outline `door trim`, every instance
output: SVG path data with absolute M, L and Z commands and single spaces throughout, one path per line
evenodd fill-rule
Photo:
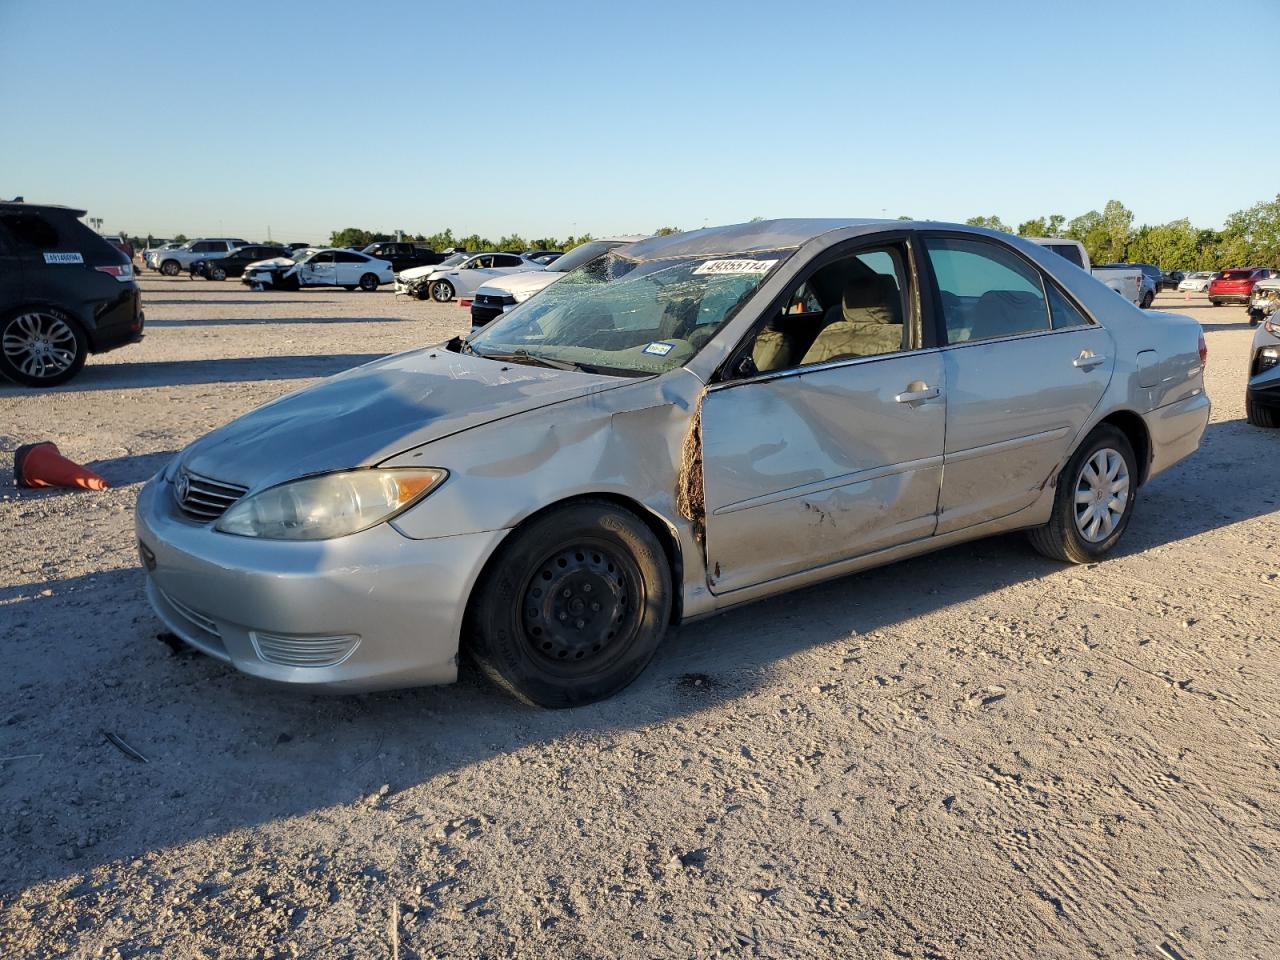
M 756 507 L 812 495 L 841 487 L 850 486 L 932 466 L 941 466 L 945 458 L 941 455 L 867 469 L 790 488 L 724 505 L 711 512 L 711 516 L 723 516 Z

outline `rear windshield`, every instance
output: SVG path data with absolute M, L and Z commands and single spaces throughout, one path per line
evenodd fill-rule
M 1248 279 L 1256 272 L 1252 270 L 1228 270 L 1222 272 L 1222 278 L 1228 280 L 1235 280 Z

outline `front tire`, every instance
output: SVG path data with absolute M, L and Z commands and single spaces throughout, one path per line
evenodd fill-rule
M 366 292 L 373 292 L 377 290 L 379 285 L 379 281 L 377 276 L 371 273 L 367 273 L 360 278 L 359 285 L 360 289 Z
M 578 706 L 605 699 L 631 683 L 647 666 L 665 633 L 671 616 L 673 587 L 664 550 L 651 530 L 632 512 L 606 501 L 584 501 L 550 511 L 513 533 L 490 564 L 473 594 L 464 633 L 466 650 L 490 679 L 526 703 L 551 708 Z
M 1255 426 L 1269 429 L 1280 427 L 1280 407 L 1265 405 L 1256 401 L 1246 394 L 1246 415 L 1248 423 Z
M 449 302 L 454 298 L 455 292 L 452 284 L 444 280 L 437 280 L 430 285 L 429 293 L 432 299 L 441 303 Z
M 60 310 L 42 307 L 16 311 L 0 322 L 0 374 L 17 383 L 34 387 L 50 387 L 65 383 L 77 374 L 84 365 L 88 352 L 87 338 L 77 322 Z
M 1027 532 L 1033 547 L 1044 556 L 1068 563 L 1087 563 L 1097 561 L 1112 549 L 1126 530 L 1134 511 L 1138 476 L 1136 458 L 1128 438 L 1118 428 L 1105 424 L 1097 427 L 1086 439 L 1059 475 L 1051 518 L 1047 525 Z
M 160 271 L 164 276 L 175 277 L 180 273 L 181 267 L 177 260 L 166 260 L 161 264 Z

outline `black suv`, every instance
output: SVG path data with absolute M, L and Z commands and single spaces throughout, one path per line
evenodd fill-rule
M 415 267 L 439 264 L 450 254 L 433 252 L 429 247 L 412 242 L 394 241 L 383 241 L 370 244 L 358 251 L 368 256 L 388 261 L 392 264 L 392 270 L 397 273 Z
M 141 339 L 144 321 L 140 297 L 130 260 L 78 219 L 86 212 L 59 206 L 0 201 L 0 374 L 20 384 L 48 387 L 68 381 L 81 369 L 88 354 L 107 351 Z
M 212 280 L 224 280 L 229 277 L 241 277 L 249 263 L 282 257 L 291 258 L 294 251 L 286 247 L 273 245 L 250 245 L 238 249 L 225 257 L 202 261 L 204 276 Z

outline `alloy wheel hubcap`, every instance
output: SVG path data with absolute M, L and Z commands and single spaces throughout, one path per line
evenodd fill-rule
M 0 345 L 7 360 L 24 375 L 43 379 L 58 375 L 70 368 L 75 361 L 78 349 L 74 333 L 63 319 L 53 315 L 41 313 L 28 313 L 14 318 L 5 330 Z
M 1094 453 L 1083 466 L 1077 479 L 1075 494 L 1075 521 L 1078 532 L 1085 540 L 1095 543 L 1104 540 L 1113 533 L 1127 509 L 1129 498 L 1130 480 L 1125 459 L 1117 450 L 1105 448 Z
M 580 546 L 563 550 L 551 556 L 539 566 L 526 590 L 522 603 L 522 621 L 529 648 L 541 658 L 557 663 L 571 665 L 608 656 L 630 635 L 638 612 L 637 600 L 629 586 L 626 565 L 608 550 L 595 546 Z

